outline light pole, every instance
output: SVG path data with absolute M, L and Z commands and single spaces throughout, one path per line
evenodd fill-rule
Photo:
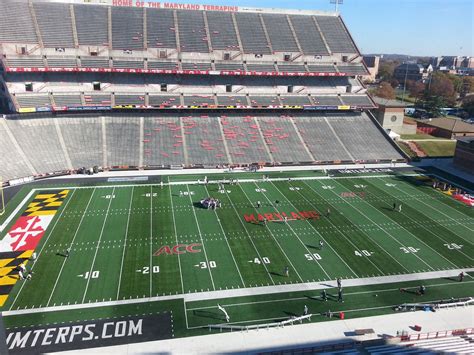
M 330 0 L 330 3 L 335 5 L 335 12 L 338 12 L 338 5 L 343 4 L 343 0 Z

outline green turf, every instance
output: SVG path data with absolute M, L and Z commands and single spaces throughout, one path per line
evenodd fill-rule
M 453 269 L 453 275 L 460 268 L 474 267 L 474 211 L 412 176 L 398 175 L 347 176 L 343 178 L 315 179 L 316 174 L 299 172 L 296 176 L 311 176 L 306 180 L 281 180 L 242 182 L 236 185 L 225 184 L 225 191 L 218 191 L 218 184 L 200 185 L 182 183 L 190 178 L 172 178 L 173 185 L 132 185 L 128 184 L 74 188 L 51 224 L 37 250 L 38 258 L 34 266 L 34 276 L 31 281 L 17 283 L 3 310 L 12 310 L 142 298 L 253 287 L 328 281 L 340 277 L 345 279 Z M 289 217 L 288 222 L 272 221 L 267 224 L 246 222 L 244 216 L 285 212 Z M 214 211 L 198 207 L 199 199 L 212 195 L 222 201 L 222 208 Z M 273 312 L 253 306 L 248 309 L 248 319 L 273 318 Z M 291 212 L 315 211 L 321 216 L 317 219 L 293 220 Z M 172 250 L 176 245 L 182 253 L 154 255 L 159 250 Z M 355 306 L 361 307 L 364 302 L 371 304 L 371 299 L 361 298 Z M 392 211 L 393 203 L 402 205 L 402 212 Z M 184 247 L 192 244 L 197 252 L 184 252 Z M 72 244 L 71 254 L 67 258 L 61 255 Z M 382 298 L 379 302 L 389 306 L 394 300 Z M 190 318 L 194 325 L 202 325 L 203 321 Z M 288 267 L 290 273 L 286 277 L 283 270 Z M 238 178 L 255 178 L 255 174 Z M 261 208 L 256 207 L 256 201 L 261 201 Z M 318 247 L 320 240 L 324 242 L 323 248 Z M 272 177 L 283 177 L 282 172 Z

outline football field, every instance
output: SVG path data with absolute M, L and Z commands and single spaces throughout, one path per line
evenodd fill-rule
M 474 268 L 474 210 L 433 188 L 423 177 L 376 175 L 325 178 L 315 177 L 256 179 L 241 179 L 236 185 L 211 179 L 209 184 L 165 180 L 163 184 L 143 185 L 120 184 L 105 186 L 54 188 L 69 191 L 62 205 L 36 249 L 37 259 L 26 266 L 34 272 L 30 280 L 17 283 L 4 306 L 4 310 L 28 309 L 216 291 L 328 281 L 338 278 L 353 279 L 453 269 L 454 276 L 460 268 Z M 201 207 L 200 200 L 208 197 L 220 199 L 221 207 L 214 210 Z

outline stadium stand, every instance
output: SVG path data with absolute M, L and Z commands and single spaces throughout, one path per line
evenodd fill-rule
M 271 52 L 270 46 L 267 39 L 259 14 L 253 13 L 236 13 L 234 15 L 237 23 L 240 36 L 242 43 L 243 49 L 245 53 L 270 54 Z
M 147 44 L 149 48 L 165 48 L 176 49 L 177 46 L 176 41 L 176 32 L 173 11 L 169 10 L 146 9 L 147 39 Z
M 129 50 L 143 50 L 143 9 L 116 7 L 112 7 L 112 44 L 114 49 Z
M 73 33 L 71 15 L 71 8 L 69 4 L 58 3 L 34 2 L 33 7 L 37 21 L 41 34 L 42 42 L 44 46 L 54 48 L 54 47 L 73 48 L 75 47 Z
M 38 42 L 33 20 L 29 8 L 28 3 L 9 0 L 0 1 L 0 42 L 22 43 L 27 43 L 34 44 Z
M 108 36 L 108 9 L 105 7 L 95 7 L 84 5 L 74 5 L 75 22 L 77 30 L 78 44 L 81 45 L 92 45 L 101 46 L 108 45 L 109 41 Z
M 333 14 L 308 11 L 245 9 L 234 12 L 179 10 L 114 6 L 107 4 L 78 4 L 72 1 L 20 0 L 5 0 L 0 3 L 0 46 L 4 71 L 0 78 L 7 90 L 6 99 L 12 116 L 1 119 L 0 152 L 9 151 L 7 146 L 14 144 L 11 160 L 24 162 L 9 165 L 4 177 L 12 178 L 99 165 L 106 168 L 129 167 L 214 166 L 224 164 L 294 164 L 404 159 L 369 114 L 358 112 L 375 106 L 358 78 L 367 72 L 361 57 L 341 18 Z M 36 148 L 31 145 L 31 138 L 39 141 Z M 20 116 L 43 111 L 39 116 Z M 52 117 L 46 111 L 56 111 L 57 117 Z M 74 111 L 82 111 L 81 116 L 73 116 Z M 12 13 L 18 14 L 13 22 Z

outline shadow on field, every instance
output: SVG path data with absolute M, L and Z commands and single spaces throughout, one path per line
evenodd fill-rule
M 57 251 L 56 256 L 60 256 L 66 258 L 67 258 L 67 255 L 59 252 L 58 253 Z
M 221 313 L 211 312 L 213 311 L 198 310 L 194 310 L 192 314 L 199 317 L 208 318 L 219 320 L 223 320 L 222 315 Z

